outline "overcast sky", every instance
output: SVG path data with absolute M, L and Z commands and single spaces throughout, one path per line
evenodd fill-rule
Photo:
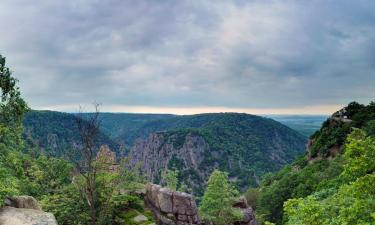
M 186 114 L 203 112 L 234 111 L 254 113 L 319 114 L 328 114 L 353 100 L 367 103 L 375 98 L 375 0 L 239 0 L 235 1 L 171 0 L 108 0 L 104 1 L 70 0 L 61 1 L 41 0 L 28 1 L 10 0 L 0 0 L 1 33 L 0 38 L 0 53 L 7 57 L 8 64 L 18 79 L 24 96 L 32 108 L 68 111 L 76 111 L 79 105 L 89 104 L 94 101 L 102 103 L 102 111 L 150 112 L 160 112 Z

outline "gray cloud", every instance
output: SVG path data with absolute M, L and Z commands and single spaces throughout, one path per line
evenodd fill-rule
M 106 1 L 73 0 L 61 1 L 34 1 L 32 5 L 27 1 L 15 0 L 3 0 L 0 4 L 0 20 L 2 24 L 2 34 L 0 38 L 0 52 L 8 58 L 8 62 L 19 79 L 24 95 L 33 107 L 39 108 L 86 103 L 94 100 L 110 105 L 120 105 L 162 107 L 197 107 L 204 106 L 236 108 L 281 108 L 344 104 L 352 100 L 367 102 L 375 97 L 375 2 L 370 0 L 349 1 L 341 0 L 300 1 L 296 0 L 210 1 L 171 1 L 116 0 Z

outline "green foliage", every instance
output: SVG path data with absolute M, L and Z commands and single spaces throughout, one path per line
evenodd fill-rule
M 367 136 L 365 132 L 359 129 L 355 129 L 348 137 L 348 143 L 346 144 L 344 156 L 346 160 L 346 162 L 343 175 L 350 178 L 350 180 L 354 180 L 354 179 L 370 173 L 375 171 L 375 138 Z
M 227 173 L 214 170 L 211 175 L 208 182 L 206 191 L 202 199 L 201 204 L 199 208 L 200 214 L 203 220 L 210 222 L 212 222 L 217 225 L 224 225 L 229 224 L 235 221 L 241 219 L 242 215 L 238 210 L 233 208 L 232 206 L 236 197 L 237 197 L 238 193 L 231 185 L 228 180 L 228 176 Z
M 0 55 L 0 89 L 1 93 L 0 104 L 0 205 L 4 204 L 3 203 L 2 199 L 7 195 L 21 194 L 26 179 L 23 175 L 22 155 L 20 152 L 23 146 L 22 135 L 22 119 L 28 108 L 25 102 L 22 98 L 17 84 L 17 80 L 11 75 L 10 69 L 6 67 L 5 62 L 6 62 L 5 58 Z
M 366 225 L 375 224 L 375 139 L 366 135 L 362 130 L 356 129 L 348 136 L 345 148 L 344 160 L 345 159 L 344 169 L 341 175 L 341 182 L 333 182 L 335 188 L 327 187 L 305 198 L 291 199 L 286 202 L 284 208 L 286 215 L 286 224 L 296 225 L 303 224 L 319 225 L 360 224 Z
M 172 190 L 176 191 L 177 190 L 178 180 L 178 171 L 176 171 L 166 170 L 162 172 L 162 179 L 166 186 L 167 187 Z
M 265 173 L 278 170 L 284 165 L 294 159 L 299 154 L 303 152 L 305 148 L 306 139 L 301 135 L 287 127 L 273 120 L 247 114 L 231 113 L 213 113 L 188 116 L 180 116 L 147 123 L 139 131 L 139 136 L 146 136 L 151 132 L 164 131 L 159 133 L 163 138 L 164 142 L 159 145 L 160 149 L 165 145 L 171 146 L 175 149 L 180 149 L 187 144 L 187 137 L 192 136 L 193 140 L 197 139 L 197 143 L 203 143 L 196 147 L 204 147 L 201 158 L 197 162 L 197 168 L 193 168 L 185 164 L 185 160 L 174 152 L 170 152 L 170 156 L 167 167 L 170 170 L 179 170 L 179 181 L 188 185 L 192 190 L 195 196 L 201 196 L 203 192 L 202 186 L 206 183 L 201 174 L 213 170 L 214 165 L 218 165 L 218 169 L 229 173 L 229 177 L 234 178 L 236 187 L 242 190 L 244 190 L 250 186 L 258 186 L 256 178 Z M 274 154 L 280 155 L 280 158 L 269 158 Z M 155 174 L 154 180 L 160 180 L 159 176 Z
M 59 225 L 72 225 L 89 224 L 90 217 L 89 214 L 89 210 L 86 203 L 83 198 L 83 197 L 74 183 L 64 186 L 61 190 L 60 190 L 52 194 L 42 196 L 41 201 L 42 206 L 44 210 L 53 213 L 57 220 Z
M 44 210 L 54 213 L 59 224 L 73 225 L 91 224 L 88 205 L 82 189 L 85 174 L 73 174 L 73 166 L 67 160 L 46 156 L 37 148 L 42 147 L 50 155 L 61 155 L 71 148 L 72 143 L 77 143 L 75 116 L 71 114 L 47 112 L 32 112 L 28 114 L 28 118 L 25 123 L 27 128 L 23 135 L 27 139 L 26 152 L 23 142 L 22 133 L 23 129 L 22 124 L 23 117 L 28 109 L 26 103 L 21 98 L 16 79 L 12 77 L 9 69 L 5 67 L 5 59 L 0 56 L 0 86 L 1 90 L 0 113 L 0 206 L 2 206 L 4 197 L 8 195 L 32 195 L 40 201 Z M 105 225 L 115 224 L 117 215 L 123 212 L 124 208 L 134 208 L 143 209 L 143 201 L 132 192 L 143 187 L 145 179 L 139 172 L 139 166 L 131 169 L 127 169 L 129 160 L 127 158 L 119 170 L 112 171 L 102 166 L 100 162 L 94 163 L 98 168 L 95 181 L 97 189 L 95 197 L 98 210 L 98 224 Z M 113 143 L 104 135 L 100 135 L 95 144 L 108 143 Z M 28 154 L 36 152 L 30 151 L 30 147 L 35 148 L 38 154 Z
M 75 114 L 66 113 L 49 111 L 38 111 L 32 110 L 25 115 L 25 119 L 23 121 L 24 130 L 23 135 L 26 141 L 27 147 L 27 153 L 34 153 L 30 151 L 35 148 L 43 150 L 41 152 L 37 152 L 37 154 L 43 154 L 55 157 L 67 157 L 71 152 L 72 146 L 81 142 L 78 133 L 79 133 L 76 121 L 77 119 Z M 121 153 L 121 146 L 102 132 L 98 133 L 95 143 L 98 148 L 103 145 L 108 145 L 110 149 L 119 154 Z
M 310 156 L 314 157 L 318 156 L 325 157 L 330 157 L 330 149 L 334 146 L 342 146 L 344 143 L 348 134 L 351 132 L 351 127 L 360 128 L 369 129 L 370 133 L 375 125 L 370 121 L 375 120 L 375 103 L 373 102 L 366 106 L 355 102 L 353 102 L 348 104 L 339 114 L 339 112 L 335 113 L 333 118 L 329 118 L 328 120 L 323 123 L 322 128 L 310 137 L 313 139 L 313 146 L 309 150 Z M 347 117 L 344 120 L 339 118 Z
M 321 188 L 321 186 L 326 185 L 324 180 L 331 180 L 336 178 L 342 172 L 342 159 L 339 157 L 331 161 L 323 160 L 316 161 L 314 164 L 309 164 L 304 167 L 299 167 L 297 163 L 286 167 L 274 175 L 269 175 L 263 179 L 257 204 L 257 212 L 258 216 L 263 218 L 266 220 L 280 224 L 283 216 L 283 203 L 291 198 L 305 197 L 306 196 Z
M 228 172 L 230 177 L 237 177 L 236 186 L 243 190 L 250 186 L 257 186 L 256 178 L 267 172 L 276 171 L 287 163 L 292 161 L 296 156 L 304 151 L 306 138 L 287 127 L 273 120 L 246 114 L 230 113 L 204 114 L 188 116 L 121 114 L 102 113 L 100 117 L 103 127 L 103 132 L 99 135 L 98 146 L 104 143 L 108 144 L 111 149 L 118 153 L 122 153 L 119 146 L 116 142 L 124 143 L 128 146 L 132 144 L 136 138 L 146 138 L 150 133 L 159 132 L 165 132 L 166 144 L 170 144 L 176 148 L 181 148 L 185 142 L 187 135 L 194 135 L 202 137 L 209 145 L 209 151 L 204 151 L 201 163 L 197 165 L 200 171 L 209 171 L 213 169 L 212 165 L 218 164 L 220 169 Z M 24 136 L 26 140 L 27 152 L 35 155 L 44 154 L 51 156 L 59 156 L 66 157 L 73 143 L 79 143 L 74 114 L 45 111 L 31 111 L 26 116 L 24 122 L 25 129 Z M 196 195 L 202 195 L 204 181 L 197 171 L 190 170 L 181 158 L 171 153 L 172 157 L 168 165 L 168 170 L 179 170 L 179 180 L 187 185 Z M 271 159 L 273 163 L 268 163 L 272 154 L 281 151 L 280 158 Z M 160 180 L 160 175 L 153 180 Z M 88 116 L 91 114 L 82 114 Z
M 303 202 L 312 201 L 313 197 L 307 200 L 306 197 L 312 195 L 316 198 L 326 198 L 337 193 L 341 186 L 355 180 L 359 176 L 374 170 L 373 164 L 374 148 L 373 140 L 365 135 L 363 131 L 357 130 L 354 128 L 362 128 L 367 131 L 372 135 L 374 131 L 375 123 L 375 105 L 373 102 L 366 106 L 354 102 L 349 104 L 344 110 L 336 113 L 322 125 L 322 128 L 312 136 L 312 145 L 309 150 L 309 154 L 297 160 L 277 173 L 272 175 L 268 175 L 263 178 L 260 190 L 261 192 L 257 204 L 257 215 L 262 221 L 266 220 L 280 224 L 287 219 L 283 216 L 283 204 L 289 199 L 298 199 L 302 198 Z M 342 147 L 347 139 L 347 143 L 345 148 Z M 348 137 L 349 133 L 354 129 L 354 132 Z M 308 224 L 308 220 L 303 222 Z
M 251 206 L 253 210 L 256 210 L 257 204 L 257 202 L 259 198 L 260 192 L 258 188 L 250 188 L 246 191 L 245 196 L 245 197 L 249 205 L 250 206 Z

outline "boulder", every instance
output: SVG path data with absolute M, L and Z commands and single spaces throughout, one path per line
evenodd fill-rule
M 144 222 L 148 220 L 149 219 L 145 216 L 143 215 L 139 215 L 135 217 L 134 216 L 133 221 L 139 223 L 140 222 Z
M 245 197 L 240 197 L 233 205 L 233 207 L 239 209 L 243 216 L 242 219 L 233 223 L 235 225 L 258 225 L 258 223 L 257 223 L 253 209 L 249 206 Z
M 38 210 L 42 210 L 40 205 L 39 204 L 36 199 L 30 196 L 14 196 L 12 197 L 6 197 L 4 201 L 6 206 L 8 206 L 16 208 L 21 208 Z
M 157 196 L 158 204 L 160 208 L 161 212 L 166 213 L 172 213 L 173 211 L 173 202 L 172 204 L 173 196 L 173 192 L 170 190 L 166 188 L 161 188 Z
M 147 205 L 151 210 L 154 214 L 158 221 L 158 225 L 180 225 L 189 224 L 191 225 L 200 224 L 200 221 L 196 204 L 192 195 L 185 193 L 171 190 L 167 188 L 162 188 L 158 185 L 152 184 L 147 184 L 146 187 L 145 201 Z
M 7 206 L 0 209 L 0 225 L 57 225 L 56 219 L 55 218 L 53 214 L 44 212 L 39 210 L 22 208 L 16 208 Z

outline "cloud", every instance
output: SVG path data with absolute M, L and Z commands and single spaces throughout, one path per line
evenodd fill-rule
M 147 108 L 164 109 L 186 108 L 237 109 L 279 109 L 292 111 L 341 105 L 353 100 L 368 102 L 375 96 L 374 80 L 375 58 L 375 2 L 370 0 L 350 1 L 343 0 L 317 1 L 280 0 L 226 1 L 174 1 L 170 0 L 162 1 L 127 0 L 95 1 L 76 0 L 56 1 L 39 0 L 31 4 L 21 0 L 5 0 L 0 2 L 0 21 L 4 21 L 0 41 L 0 53 L 8 57 L 8 64 L 14 71 L 14 75 L 19 78 L 24 95 L 33 108 L 74 110 L 73 106 L 96 101 L 108 106 L 107 110 Z

